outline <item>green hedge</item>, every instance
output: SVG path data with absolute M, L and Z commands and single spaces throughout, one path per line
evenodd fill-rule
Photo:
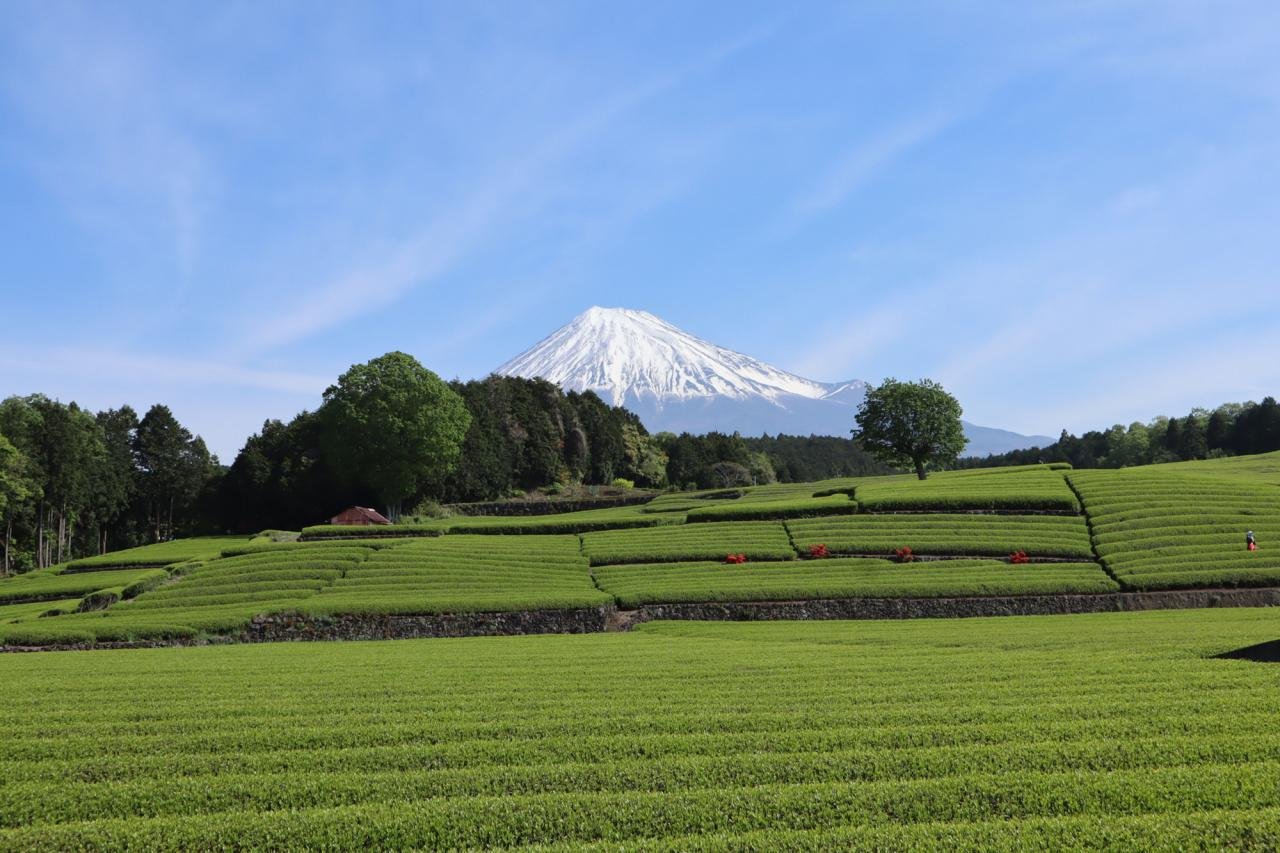
M 857 598 L 948 597 L 1115 592 L 1119 587 L 1096 563 L 1016 565 L 990 560 L 953 560 L 903 564 L 873 559 L 823 559 L 784 563 L 762 563 L 735 565 L 707 562 L 604 566 L 593 569 L 599 587 L 617 597 L 620 606 L 633 607 L 645 604 Z
M 763 522 L 707 522 L 650 530 L 630 530 L 587 533 L 582 536 L 583 550 L 593 566 L 606 564 L 724 559 L 727 555 L 741 553 L 753 560 L 790 560 L 797 556 L 781 523 Z

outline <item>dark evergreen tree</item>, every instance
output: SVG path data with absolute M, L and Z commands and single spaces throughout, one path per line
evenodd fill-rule
M 1206 445 L 1209 451 L 1228 450 L 1233 444 L 1233 420 L 1221 407 L 1210 414 L 1206 429 Z

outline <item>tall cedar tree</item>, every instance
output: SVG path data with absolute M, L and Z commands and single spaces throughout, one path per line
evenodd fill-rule
M 151 407 L 140 421 L 134 433 L 133 448 L 138 471 L 138 493 L 145 505 L 147 524 L 151 541 L 162 541 L 178 535 L 177 517 L 180 511 L 194 505 L 207 481 L 218 473 L 216 461 L 209 453 L 203 440 L 179 423 L 167 406 L 156 404 Z
M 12 549 L 15 517 L 21 506 L 35 494 L 38 486 L 31 474 L 29 463 L 21 451 L 0 434 L 0 533 L 3 537 L 2 556 L 0 560 L 0 576 L 8 576 L 12 566 Z

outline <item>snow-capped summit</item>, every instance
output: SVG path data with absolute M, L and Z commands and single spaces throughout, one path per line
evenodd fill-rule
M 496 369 L 496 374 L 545 379 L 571 391 L 593 390 L 615 405 L 622 405 L 636 413 L 650 430 L 699 433 L 713 430 L 751 435 L 772 434 L 849 436 L 856 411 L 868 388 L 861 380 L 833 383 L 810 380 L 692 335 L 647 312 L 633 309 L 592 307 L 528 350 Z M 967 451 L 979 455 L 1052 442 L 1045 437 L 1031 437 L 965 424 L 972 441 Z
M 828 385 L 805 379 L 742 354 L 702 340 L 649 313 L 633 309 L 592 307 L 527 351 L 498 368 L 497 374 L 544 378 L 570 390 L 593 390 L 616 405 L 648 401 L 660 408 L 671 402 L 720 397 L 738 400 L 759 399 L 777 403 L 788 395 L 820 400 L 833 389 Z

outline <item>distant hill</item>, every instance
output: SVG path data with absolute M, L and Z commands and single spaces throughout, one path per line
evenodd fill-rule
M 704 433 L 713 430 L 751 435 L 774 434 L 847 436 L 854 425 L 854 414 L 869 385 L 858 379 L 832 383 L 811 380 L 698 338 L 649 313 L 633 309 L 592 307 L 540 342 L 496 369 L 496 374 L 546 379 L 570 391 L 592 390 L 615 405 L 623 405 L 637 414 L 651 431 Z M 967 454 L 980 456 L 1053 443 L 1053 437 L 1028 435 L 965 423 L 970 443 Z

